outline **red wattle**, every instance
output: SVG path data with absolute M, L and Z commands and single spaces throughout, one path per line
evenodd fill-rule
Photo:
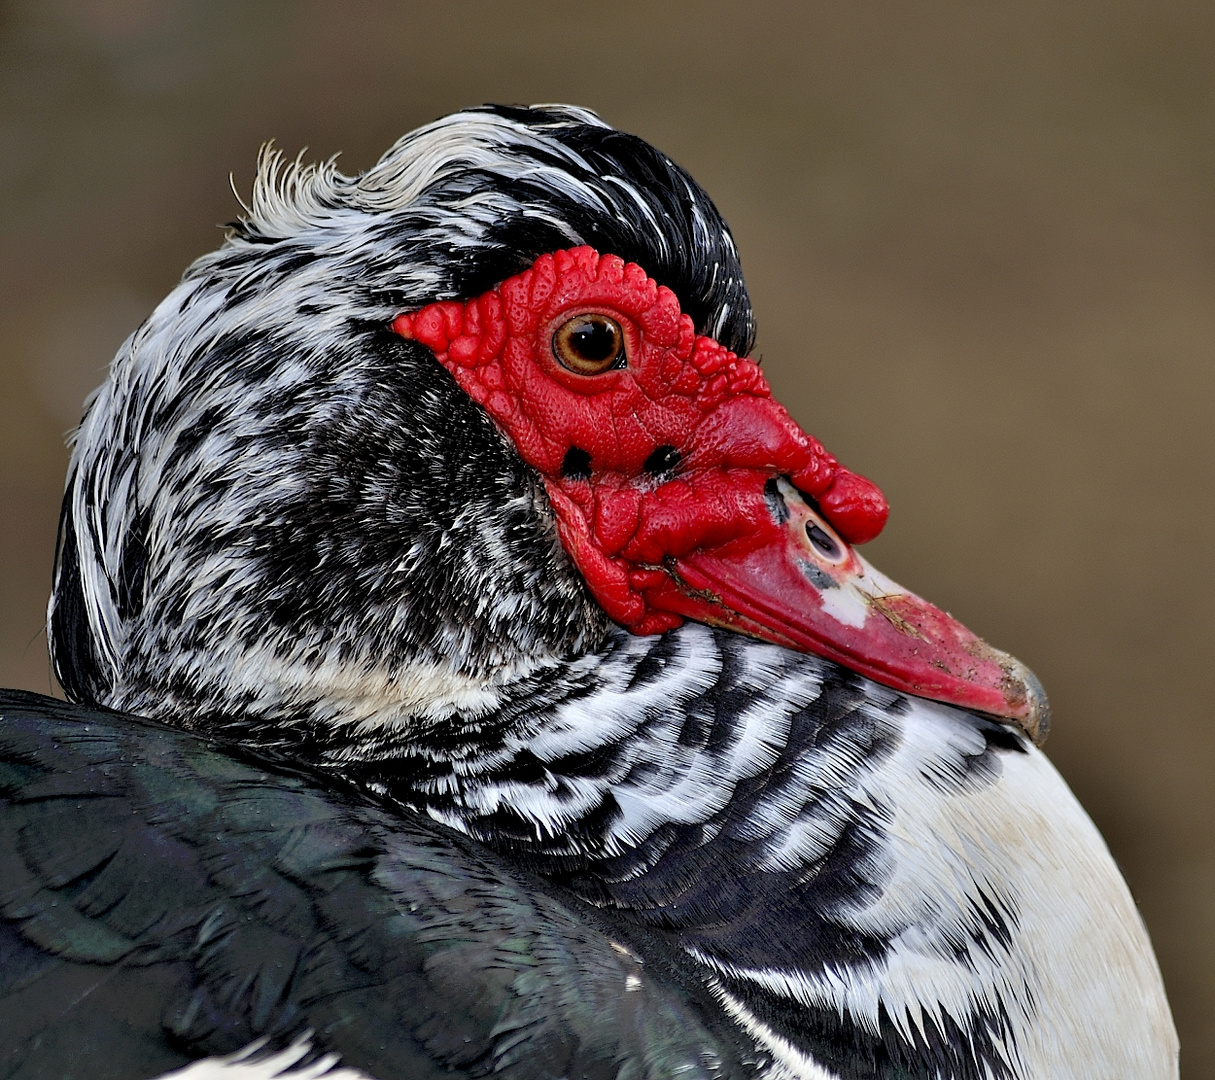
M 853 544 L 863 544 L 875 538 L 881 531 L 888 517 L 889 509 L 886 499 L 875 483 L 860 475 L 840 467 L 829 490 L 817 498 L 821 510 L 844 539 Z

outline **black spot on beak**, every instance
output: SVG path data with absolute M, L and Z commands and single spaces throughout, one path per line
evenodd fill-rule
M 765 500 L 770 514 L 774 522 L 778 525 L 783 525 L 790 518 L 790 512 L 781 493 L 778 479 L 774 477 L 766 481 L 764 489 Z
M 589 480 L 591 476 L 591 457 L 588 451 L 572 445 L 564 456 L 561 468 L 561 475 L 567 479 L 580 480 Z
M 656 477 L 673 473 L 681 461 L 681 455 L 677 448 L 671 445 L 661 445 L 654 450 L 645 461 L 643 467 L 649 474 Z

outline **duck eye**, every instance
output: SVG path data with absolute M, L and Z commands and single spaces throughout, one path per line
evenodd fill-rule
M 576 373 L 584 375 L 596 375 L 615 366 L 623 367 L 625 359 L 624 337 L 621 325 L 606 315 L 591 312 L 574 316 L 562 324 L 554 334 L 552 345 L 554 355 L 563 366 Z

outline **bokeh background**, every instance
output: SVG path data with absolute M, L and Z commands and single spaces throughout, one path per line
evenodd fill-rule
M 45 692 L 52 689 L 42 631 L 67 433 L 116 347 L 239 210 L 228 181 L 245 194 L 263 140 L 363 169 L 401 133 L 446 112 L 483 101 L 580 103 L 664 149 L 709 189 L 735 230 L 761 326 L 758 350 L 779 397 L 848 465 L 879 480 L 894 508 L 870 559 L 1037 669 L 1056 707 L 1049 752 L 1102 828 L 1138 899 L 1159 953 L 1180 1030 L 1187 1077 L 1215 1076 L 1215 692 L 1212 685 L 1215 420 L 1215 6 L 1207 0 L 983 3 L 757 0 L 741 3 L 302 3 L 157 0 L 29 0 L 0 7 L 0 681 Z

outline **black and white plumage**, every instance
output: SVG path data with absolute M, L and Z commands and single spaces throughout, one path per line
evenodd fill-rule
M 0 702 L 0 825 L 8 867 L 0 888 L 0 1013 L 21 1020 L 0 1044 L 0 1076 L 107 1075 L 98 1051 L 149 1075 L 265 1040 L 264 1052 L 284 1051 L 310 1030 L 312 1048 L 380 1080 L 449 1069 L 520 1076 L 693 1074 L 831 1078 L 1175 1077 L 1176 1041 L 1146 933 L 1102 840 L 1044 756 L 1014 726 L 882 687 L 826 660 L 695 624 L 643 639 L 609 622 L 561 547 L 541 479 L 425 348 L 386 329 L 399 312 L 480 293 L 551 251 L 584 243 L 634 262 L 675 292 L 700 331 L 745 354 L 755 330 L 731 235 L 703 191 L 655 150 L 578 109 L 473 109 L 408 135 L 359 178 L 264 157 L 249 212 L 220 251 L 201 259 L 121 350 L 79 429 L 65 498 L 51 627 L 56 668 L 72 699 L 173 727 L 11 695 Z M 53 1024 L 30 1001 L 69 1003 Z

